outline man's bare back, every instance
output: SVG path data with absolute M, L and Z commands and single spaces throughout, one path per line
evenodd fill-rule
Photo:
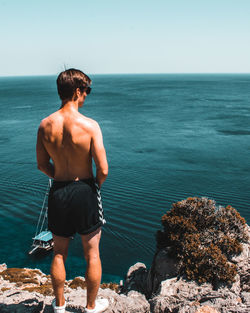
M 100 187 L 107 175 L 108 169 L 108 165 L 101 131 L 97 122 L 84 116 L 78 112 L 78 108 L 82 106 L 86 96 L 84 92 L 79 94 L 77 100 L 67 101 L 60 109 L 43 120 L 40 125 L 37 138 L 37 158 L 38 168 L 47 175 L 58 181 L 77 180 L 93 177 L 92 166 L 92 158 L 93 158 L 97 169 L 96 176 L 97 181 Z M 51 158 L 53 164 L 49 162 Z
M 101 153 L 102 147 L 102 138 L 99 126 L 95 121 L 84 116 L 74 110 L 66 110 L 63 108 L 43 120 L 39 128 L 39 135 L 42 144 L 53 161 L 54 167 L 54 180 L 75 180 L 93 177 L 92 168 L 92 154 L 96 163 L 100 163 L 100 158 L 96 157 Z

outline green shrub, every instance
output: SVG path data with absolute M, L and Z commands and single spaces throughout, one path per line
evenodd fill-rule
M 172 257 L 176 258 L 180 265 L 179 275 L 185 275 L 188 279 L 198 281 L 199 283 L 210 282 L 215 286 L 219 282 L 223 282 L 232 283 L 236 274 L 236 265 L 230 262 L 232 256 L 237 255 L 242 251 L 242 242 L 247 242 L 246 222 L 234 208 L 230 206 L 216 208 L 215 201 L 205 198 L 193 197 L 173 204 L 171 210 L 166 213 L 161 219 L 163 230 L 157 232 L 157 248 L 161 249 L 169 246 L 169 252 Z

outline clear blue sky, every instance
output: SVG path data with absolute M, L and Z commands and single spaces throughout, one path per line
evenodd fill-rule
M 89 73 L 163 73 L 242 72 L 250 72 L 250 0 L 157 0 L 153 1 L 143 0 L 6 0 L 0 0 L 0 76 L 15 75 L 35 75 L 58 74 L 65 66 L 79 68 Z

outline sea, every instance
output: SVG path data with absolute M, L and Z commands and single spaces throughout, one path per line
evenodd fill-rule
M 161 217 L 171 208 L 171 204 L 191 196 L 207 197 L 215 200 L 218 206 L 232 205 L 250 223 L 250 154 L 250 74 L 119 74 L 114 75 L 91 75 L 93 89 L 79 112 L 98 121 L 102 131 L 109 164 L 109 175 L 102 188 L 102 195 L 105 218 L 107 222 L 103 228 L 100 248 L 102 261 L 104 282 L 118 282 L 124 278 L 129 267 L 137 262 L 145 263 L 147 267 L 151 265 L 156 247 L 155 233 L 161 228 Z M 35 151 L 37 130 L 41 120 L 60 108 L 60 102 L 56 88 L 56 76 L 34 76 L 30 77 L 0 77 L 0 253 L 0 263 L 6 263 L 8 267 L 38 268 L 49 275 L 52 253 L 29 255 L 48 182 L 48 178 L 37 169 Z M 66 265 L 67 279 L 84 275 L 86 267 L 80 238 L 78 234 L 71 241 Z

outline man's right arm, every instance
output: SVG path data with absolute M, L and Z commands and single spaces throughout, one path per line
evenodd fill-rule
M 101 130 L 97 122 L 94 122 L 93 133 L 92 131 L 91 148 L 91 153 L 95 163 L 96 167 L 96 180 L 100 188 L 106 178 L 108 174 L 108 164 L 107 160 L 106 153 L 103 143 L 103 139 Z
M 54 165 L 50 163 L 50 156 L 44 146 L 43 141 L 43 133 L 44 131 L 43 124 L 41 123 L 38 130 L 37 137 L 36 151 L 37 155 L 37 165 L 38 169 L 44 173 L 48 176 L 52 178 L 54 178 Z

